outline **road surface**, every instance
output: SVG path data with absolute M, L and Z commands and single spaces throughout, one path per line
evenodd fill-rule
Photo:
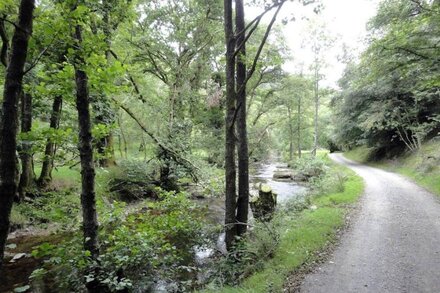
M 440 204 L 438 198 L 400 175 L 356 163 L 344 158 L 342 154 L 332 154 L 331 158 L 338 163 L 348 166 L 365 180 L 365 191 L 360 203 L 360 211 L 348 232 L 342 236 L 341 243 L 330 259 L 305 278 L 301 288 L 301 292 L 321 293 L 372 292 L 378 293 L 389 292 L 406 292 L 410 293 L 427 292 L 440 293 Z

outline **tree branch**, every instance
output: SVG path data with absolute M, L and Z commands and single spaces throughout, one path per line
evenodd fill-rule
M 115 104 L 117 105 L 127 113 L 138 125 L 159 147 L 178 163 L 184 166 L 189 170 L 192 177 L 196 183 L 198 180 L 197 175 L 193 172 L 200 170 L 187 159 L 183 157 L 176 151 L 166 145 L 157 138 L 140 120 L 129 108 L 122 104 L 113 97 L 111 97 Z
M 245 87 L 247 83 L 252 76 L 255 71 L 258 61 L 264 46 L 268 38 L 270 32 L 276 20 L 278 14 L 282 7 L 285 2 L 283 1 L 278 7 L 271 20 L 271 21 L 266 29 L 265 35 L 264 36 L 261 42 L 257 52 L 254 58 L 253 63 L 249 71 L 248 71 L 246 79 L 243 85 L 243 87 Z M 243 91 L 245 89 L 240 87 L 239 91 Z

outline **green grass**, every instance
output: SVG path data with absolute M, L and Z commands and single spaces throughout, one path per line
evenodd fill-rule
M 361 146 L 351 150 L 344 153 L 344 156 L 354 161 L 362 163 L 367 163 L 369 155 L 371 151 L 371 149 L 364 146 Z
M 423 145 L 421 149 L 416 152 L 408 153 L 401 157 L 391 160 L 372 163 L 367 162 L 367 160 L 370 149 L 364 147 L 360 147 L 345 153 L 344 155 L 348 158 L 361 163 L 367 163 L 373 166 L 395 172 L 405 176 L 413 180 L 418 184 L 435 194 L 440 196 L 440 141 L 433 140 Z
M 78 166 L 71 168 L 69 166 L 65 166 L 57 167 L 52 170 L 52 177 L 54 181 L 80 183 L 80 173 L 79 164 Z M 41 165 L 36 165 L 34 169 L 34 171 L 37 177 L 38 178 L 41 172 Z
M 21 228 L 29 226 L 40 226 L 45 227 L 48 223 L 62 225 L 64 226 L 69 225 L 73 226 L 79 222 L 80 218 L 80 205 L 81 177 L 79 167 L 70 168 L 66 166 L 56 168 L 52 172 L 52 180 L 49 191 L 44 191 L 29 202 L 27 201 L 18 204 L 14 204 L 11 213 L 11 225 L 16 228 Z M 102 213 L 107 207 L 104 201 L 109 197 L 107 177 L 106 178 L 107 171 L 101 168 L 96 168 L 96 181 L 95 188 L 97 196 L 98 206 L 98 213 Z M 40 173 L 40 166 L 36 166 L 35 171 L 37 177 Z
M 280 245 L 277 250 L 274 257 L 267 261 L 263 270 L 254 274 L 248 278 L 238 287 L 226 287 L 219 290 L 215 290 L 215 292 L 233 293 L 240 292 L 282 292 L 283 286 L 288 276 L 303 265 L 316 258 L 316 253 L 324 248 L 331 242 L 335 240 L 337 229 L 344 225 L 344 217 L 348 210 L 350 205 L 356 202 L 363 190 L 363 180 L 345 167 L 337 166 L 331 163 L 331 169 L 329 174 L 336 172 L 344 172 L 346 180 L 344 184 L 344 191 L 318 195 L 312 200 L 312 204 L 317 206 L 316 210 L 307 209 L 299 213 L 297 217 L 289 217 L 283 223 Z

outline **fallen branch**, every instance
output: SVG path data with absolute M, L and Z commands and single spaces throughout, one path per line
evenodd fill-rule
M 114 98 L 110 98 L 112 99 L 116 105 L 117 105 L 127 113 L 138 125 L 157 145 L 161 149 L 178 163 L 186 167 L 190 172 L 192 179 L 197 182 L 198 179 L 194 171 L 198 171 L 199 169 L 187 159 L 183 157 L 176 151 L 166 145 L 157 138 L 140 120 L 129 108 L 122 104 Z

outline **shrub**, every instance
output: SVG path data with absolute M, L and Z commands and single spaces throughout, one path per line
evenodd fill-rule
M 123 289 L 145 292 L 151 287 L 154 281 L 174 279 L 180 292 L 182 288 L 193 285 L 179 280 L 185 273 L 193 269 L 194 246 L 202 245 L 205 241 L 202 217 L 203 211 L 187 198 L 186 194 L 158 191 L 160 201 L 153 203 L 149 203 L 137 213 L 125 215 L 124 208 L 125 204 L 116 202 L 108 213 L 104 214 L 100 234 L 100 257 L 96 260 L 91 259 L 89 251 L 83 251 L 81 234 L 76 234 L 70 239 L 56 246 L 46 243 L 38 247 L 33 253 L 34 257 L 45 258 L 45 271 L 37 270 L 33 277 L 51 276 L 55 281 L 56 289 L 64 291 L 84 291 L 84 276 L 88 281 L 96 280 L 108 287 L 111 292 Z
M 78 224 L 78 219 L 80 207 L 80 200 L 76 189 L 65 189 L 65 190 L 46 192 L 42 193 L 38 196 L 28 201 L 13 206 L 11 222 L 13 227 L 22 227 L 26 225 L 45 225 L 48 223 L 59 223 L 65 226 L 73 226 Z
M 299 173 L 307 179 L 310 180 L 313 178 L 316 178 L 324 174 L 327 167 L 326 166 L 323 160 L 317 157 L 304 157 L 302 158 L 294 161 L 289 164 L 289 166 L 293 168 Z
M 157 198 L 157 194 L 155 188 L 159 183 L 157 178 L 158 176 L 157 166 L 153 164 L 148 164 L 142 161 L 130 160 L 127 160 L 120 162 L 118 166 L 111 168 L 107 176 L 109 191 L 116 193 L 119 199 L 128 202 L 141 199 L 148 197 Z

